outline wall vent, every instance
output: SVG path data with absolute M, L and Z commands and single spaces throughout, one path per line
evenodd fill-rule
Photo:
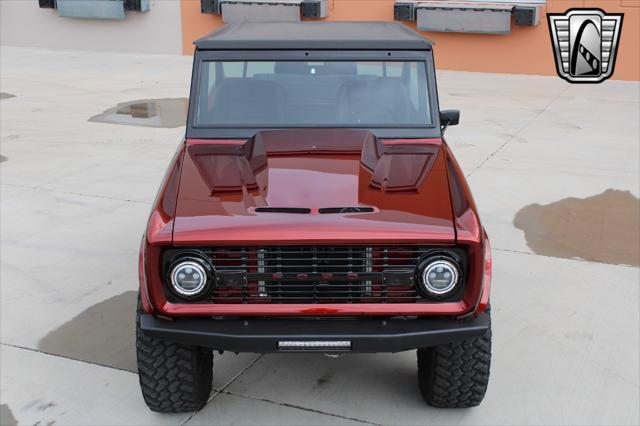
M 62 17 L 90 19 L 126 19 L 125 11 L 131 11 L 144 12 L 150 10 L 150 0 L 39 0 L 39 8 L 46 8 L 57 9 L 58 15 Z
M 327 16 L 327 0 L 201 0 L 201 12 L 208 14 L 221 14 L 224 22 L 237 22 L 241 21 L 258 22 L 294 22 L 299 21 L 303 18 L 323 18 Z
M 422 31 L 474 33 L 487 34 L 507 34 L 511 32 L 512 15 L 516 25 L 534 26 L 540 24 L 541 6 L 545 4 L 545 0 L 490 0 L 486 1 L 474 0 L 459 1 L 429 0 L 396 0 L 394 7 L 394 20 L 416 21 L 417 29 Z

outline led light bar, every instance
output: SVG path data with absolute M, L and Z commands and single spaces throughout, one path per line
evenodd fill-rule
M 347 351 L 351 350 L 351 341 L 278 341 L 278 350 L 299 351 L 324 351 L 328 350 L 333 351 Z

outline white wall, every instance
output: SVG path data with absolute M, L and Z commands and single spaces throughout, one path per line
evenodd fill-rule
M 108 20 L 65 18 L 59 17 L 55 9 L 39 9 L 38 0 L 0 0 L 0 41 L 1 45 L 42 47 L 64 49 L 180 54 L 182 50 L 180 12 L 180 0 L 151 0 L 151 10 L 145 12 L 126 12 L 126 20 Z

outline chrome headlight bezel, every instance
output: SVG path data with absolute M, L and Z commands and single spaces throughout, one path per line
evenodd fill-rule
M 167 269 L 167 273 L 165 278 L 166 286 L 172 294 L 182 299 L 190 300 L 202 298 L 207 295 L 214 281 L 215 276 L 215 272 L 209 261 L 203 257 L 190 255 L 184 255 L 173 260 Z M 191 268 L 204 278 L 192 289 L 186 289 L 179 284 L 179 275 L 182 268 Z
M 458 292 L 464 281 L 464 272 L 462 262 L 455 256 L 448 253 L 439 252 L 425 256 L 419 263 L 416 272 L 416 285 L 420 293 L 425 297 L 436 300 L 449 298 Z M 438 267 L 444 268 L 445 272 L 449 272 L 452 277 L 451 284 L 443 288 L 436 287 L 429 283 L 429 276 Z

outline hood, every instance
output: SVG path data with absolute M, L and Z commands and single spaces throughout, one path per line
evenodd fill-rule
M 441 139 L 399 140 L 380 140 L 366 130 L 300 130 L 262 131 L 249 140 L 187 140 L 178 193 L 173 235 L 174 245 L 284 244 L 420 242 L 453 243 L 455 235 L 444 154 Z

